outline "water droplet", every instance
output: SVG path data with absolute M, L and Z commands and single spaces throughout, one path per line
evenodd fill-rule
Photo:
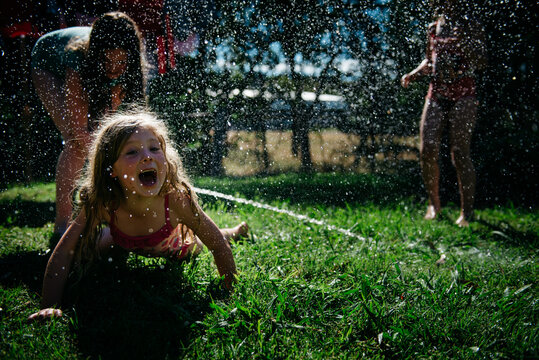
M 151 233 L 153 233 L 154 232 L 153 228 L 150 228 L 147 230 Z
M 112 262 L 113 261 L 112 257 L 109 257 L 108 260 L 108 262 Z
M 123 178 L 124 176 L 124 179 L 127 179 L 127 174 L 124 174 Z

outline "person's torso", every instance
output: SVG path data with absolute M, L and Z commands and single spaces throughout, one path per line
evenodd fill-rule
M 431 52 L 431 62 L 432 66 L 431 81 L 427 97 L 443 100 L 454 101 L 471 96 L 475 96 L 475 81 L 462 46 L 462 33 L 458 27 L 440 20 L 434 23 L 429 29 L 429 44 Z
M 156 230 L 148 228 L 148 234 L 135 236 L 128 235 L 117 226 L 115 219 L 116 213 L 111 214 L 110 229 L 114 243 L 123 248 L 148 257 L 169 257 L 180 258 L 184 257 L 194 240 L 194 234 L 184 225 L 180 223 L 175 226 L 172 225 L 170 218 L 170 212 L 168 202 L 169 198 L 166 194 L 164 208 L 164 224 L 160 229 Z
M 445 23 L 441 21 L 437 21 L 434 26 L 430 29 L 430 42 L 431 52 L 432 74 L 434 81 L 448 83 L 455 81 L 465 76 L 471 76 L 468 72 L 469 66 L 462 47 L 462 36 L 459 28 L 449 23 Z

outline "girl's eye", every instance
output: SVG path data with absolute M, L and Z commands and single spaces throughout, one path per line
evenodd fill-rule
M 137 152 L 137 150 L 128 150 L 126 153 L 126 155 L 135 155 Z
M 161 148 L 159 147 L 152 147 L 151 146 L 150 151 L 155 152 L 157 152 L 161 150 Z

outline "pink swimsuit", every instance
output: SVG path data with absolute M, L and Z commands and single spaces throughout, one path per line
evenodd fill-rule
M 430 60 L 433 65 L 432 80 L 429 87 L 427 98 L 435 100 L 445 100 L 454 102 L 462 98 L 468 97 L 476 95 L 475 79 L 469 73 L 469 65 L 466 60 L 464 55 L 457 42 L 458 38 L 453 29 L 449 34 L 436 34 L 437 21 L 429 30 L 429 45 L 431 53 Z
M 180 224 L 175 228 L 170 224 L 168 193 L 165 197 L 165 216 L 166 222 L 161 229 L 145 236 L 130 236 L 125 234 L 116 227 L 114 223 L 115 215 L 111 214 L 110 231 L 114 243 L 128 250 L 133 251 L 141 255 L 151 257 L 168 257 L 181 259 L 186 256 L 190 247 L 193 243 L 195 238 L 193 232 L 184 225 Z

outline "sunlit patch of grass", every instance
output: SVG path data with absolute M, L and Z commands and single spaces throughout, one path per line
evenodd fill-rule
M 44 263 L 36 252 L 45 250 L 50 224 L 39 227 L 0 225 L 0 259 L 1 329 L 0 354 L 4 358 L 22 357 L 40 352 L 36 357 L 96 357 L 213 358 L 218 359 L 241 358 L 533 358 L 538 356 L 538 267 L 536 263 L 539 217 L 536 209 L 524 209 L 508 204 L 479 209 L 470 228 L 460 229 L 453 225 L 459 210 L 456 205 L 448 203 L 438 221 L 422 220 L 425 204 L 411 184 L 392 176 L 370 175 L 355 177 L 326 174 L 313 176 L 286 175 L 264 178 L 195 179 L 195 185 L 289 209 L 339 228 L 350 230 L 360 237 L 345 236 L 324 226 L 300 221 L 293 217 L 250 206 L 203 197 L 203 208 L 221 228 L 247 221 L 252 229 L 248 240 L 231 244 L 239 273 L 235 291 L 229 295 L 219 289 L 216 271 L 210 254 L 206 252 L 194 261 L 182 264 L 122 255 L 107 257 L 78 282 L 73 281 L 68 291 L 66 317 L 49 325 L 25 323 L 25 317 L 39 307 L 37 276 L 41 279 Z
M 0 202 L 11 201 L 18 199 L 25 201 L 42 202 L 54 202 L 55 196 L 55 183 L 41 183 L 43 184 L 21 185 L 14 185 L 5 190 L 0 193 Z
M 0 225 L 6 225 L 10 226 L 39 228 L 43 226 L 54 219 L 55 205 L 55 183 L 39 183 L 32 185 L 15 185 L 11 186 L 6 190 L 0 192 Z

